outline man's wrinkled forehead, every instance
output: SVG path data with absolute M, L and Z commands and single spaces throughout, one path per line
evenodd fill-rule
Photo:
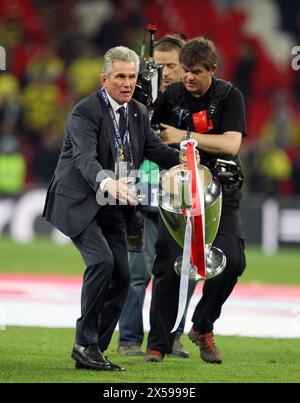
M 117 59 L 116 59 L 112 61 L 112 63 L 111 74 L 126 73 L 124 72 L 128 73 L 133 74 L 131 73 L 137 74 L 137 71 L 136 66 L 133 61 L 129 62 L 125 60 Z

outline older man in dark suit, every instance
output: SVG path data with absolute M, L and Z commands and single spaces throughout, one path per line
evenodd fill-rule
M 78 248 L 87 267 L 84 274 L 81 298 L 81 316 L 76 323 L 76 340 L 71 356 L 76 362 L 76 368 L 86 368 L 119 371 L 124 369 L 112 363 L 101 354 L 108 346 L 117 323 L 127 294 L 129 283 L 129 272 L 127 258 L 127 227 L 134 213 L 135 193 L 129 189 L 130 178 L 126 177 L 115 177 L 117 163 L 127 163 L 131 169 L 139 166 L 144 158 L 151 160 L 164 168 L 168 168 L 179 163 L 179 153 L 163 144 L 150 127 L 148 114 L 146 108 L 132 98 L 136 83 L 139 66 L 139 59 L 136 53 L 125 47 L 120 46 L 110 49 L 104 56 L 103 72 L 101 78 L 103 86 L 101 90 L 94 93 L 84 99 L 75 106 L 68 119 L 63 145 L 55 173 L 48 190 L 44 213 L 47 220 L 72 239 L 74 245 Z M 95 199 L 102 200 L 108 195 L 107 200 L 115 200 L 114 205 L 99 205 Z

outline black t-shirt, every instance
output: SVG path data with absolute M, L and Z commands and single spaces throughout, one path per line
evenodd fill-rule
M 175 83 L 169 86 L 165 92 L 160 95 L 155 108 L 152 119 L 152 124 L 157 125 L 160 123 L 165 123 L 180 129 L 195 131 L 192 118 L 192 114 L 202 110 L 207 110 L 211 102 L 213 94 L 213 89 L 217 79 L 213 78 L 212 84 L 208 91 L 201 97 L 197 98 L 192 96 L 185 88 L 181 82 Z M 216 112 L 213 117 L 213 128 L 205 134 L 214 134 L 221 135 L 227 131 L 234 131 L 241 132 L 243 136 L 247 136 L 245 118 L 245 109 L 243 95 L 236 87 L 232 86 L 228 96 L 219 102 Z M 223 154 L 218 155 L 199 150 L 202 164 L 208 166 L 211 161 L 219 158 L 227 160 L 233 160 L 240 165 L 240 161 L 238 157 L 227 156 Z M 239 200 L 241 197 L 240 192 L 232 192 L 231 197 Z

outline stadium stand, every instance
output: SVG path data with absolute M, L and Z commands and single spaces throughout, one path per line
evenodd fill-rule
M 249 135 L 245 142 L 243 157 L 247 175 L 248 192 L 269 192 L 287 194 L 299 193 L 299 161 L 300 139 L 299 120 L 300 84 L 299 73 L 291 68 L 291 50 L 300 39 L 300 7 L 296 0 L 288 3 L 280 0 L 251 1 L 217 0 L 190 0 L 187 4 L 179 0 L 156 0 L 151 2 L 119 0 L 105 0 L 97 2 L 69 0 L 62 2 L 34 0 L 3 0 L 0 4 L 0 45 L 6 49 L 8 55 L 7 72 L 0 72 L 0 137 L 14 133 L 18 137 L 19 149 L 26 163 L 26 173 L 25 190 L 40 185 L 46 185 L 54 168 L 66 115 L 78 99 L 97 88 L 103 53 L 106 49 L 117 44 L 126 44 L 139 52 L 142 39 L 142 30 L 147 21 L 155 20 L 159 26 L 158 37 L 170 32 L 183 32 L 189 37 L 203 35 L 213 39 L 221 51 L 219 65 L 220 75 L 238 86 L 245 93 Z M 259 186 L 252 174 L 253 153 L 261 155 L 267 145 L 277 150 L 277 155 L 285 156 L 279 160 L 290 167 L 279 178 L 276 186 Z M 263 177 L 263 183 L 271 180 L 262 168 L 253 174 Z M 47 168 L 42 170 L 43 155 L 47 161 Z

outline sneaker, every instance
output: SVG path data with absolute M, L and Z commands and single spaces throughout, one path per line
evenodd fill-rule
M 141 356 L 145 355 L 145 353 L 141 348 L 139 345 L 123 345 L 118 347 L 118 352 L 120 355 L 135 356 Z
M 215 363 L 220 364 L 222 363 L 222 359 L 220 351 L 215 344 L 213 332 L 209 332 L 211 333 L 202 334 L 199 336 L 200 356 L 203 360 L 209 363 Z
M 180 339 L 175 339 L 173 345 L 172 349 L 172 353 L 167 355 L 171 357 L 189 358 L 189 354 L 188 352 L 184 350 L 183 344 L 181 343 Z
M 198 345 L 199 345 L 199 341 L 200 333 L 198 331 L 194 330 L 193 326 L 190 331 L 188 333 L 188 338 L 194 343 Z
M 147 362 L 162 362 L 164 358 L 165 354 L 160 352 L 160 351 L 148 349 L 144 359 Z

